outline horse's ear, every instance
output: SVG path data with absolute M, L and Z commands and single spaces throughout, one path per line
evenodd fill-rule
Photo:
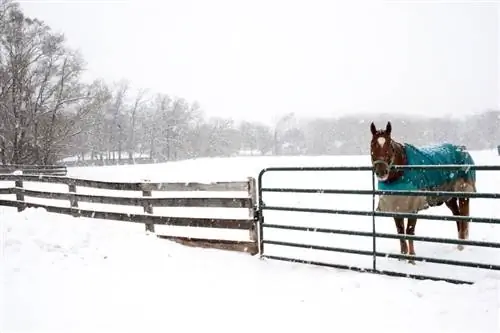
M 389 120 L 386 126 L 386 134 L 389 135 L 390 135 L 392 130 L 392 126 L 390 121 Z
M 374 123 L 372 122 L 370 126 L 370 128 L 372 135 L 375 135 L 376 133 L 376 128 Z

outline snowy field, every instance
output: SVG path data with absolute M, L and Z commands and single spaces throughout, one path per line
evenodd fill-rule
M 475 281 L 475 285 L 454 285 L 442 282 L 418 281 L 260 259 L 244 254 L 184 247 L 144 233 L 144 224 L 127 223 L 72 217 L 48 213 L 41 209 L 28 209 L 20 214 L 13 208 L 0 207 L 2 242 L 0 285 L 0 332 L 185 332 L 199 330 L 207 332 L 248 332 L 257 330 L 307 332 L 356 332 L 370 330 L 392 332 L 500 332 L 500 275 L 496 272 L 425 263 L 412 264 L 392 259 L 379 258 L 379 268 L 420 274 L 446 276 Z M 245 180 L 249 176 L 256 177 L 262 168 L 272 166 L 367 165 L 367 156 L 350 157 L 256 157 L 204 159 L 152 165 L 69 168 L 68 176 L 110 181 L 138 181 L 148 179 L 154 182 L 221 181 Z M 370 172 L 267 173 L 264 178 L 265 187 L 371 189 Z M 264 193 L 266 205 L 339 209 L 371 210 L 371 198 L 349 195 L 285 194 Z M 266 223 L 371 231 L 371 217 L 265 211 Z M 415 242 L 417 255 L 500 264 L 499 251 L 469 246 L 459 253 L 455 245 Z M 371 240 L 359 237 L 265 230 L 265 238 L 270 239 L 371 250 Z M 266 245 L 267 254 L 367 267 L 371 267 L 371 257 L 319 252 Z M 416 235 L 456 238 L 455 222 L 418 220 Z M 500 217 L 500 203 L 492 199 L 472 199 L 471 215 L 481 217 Z M 500 226 L 472 223 L 470 240 L 500 241 Z M 165 208 L 154 213 L 182 216 L 228 216 L 226 210 Z M 480 192 L 499 192 L 500 172 L 479 171 L 477 185 Z M 493 151 L 472 152 L 477 164 L 500 164 L 500 157 Z M 377 240 L 377 250 L 398 253 L 399 244 L 397 240 Z M 395 233 L 393 219 L 377 218 L 377 231 Z M 25 188 L 67 191 L 66 185 L 26 184 Z M 81 204 L 80 208 L 112 209 L 111 205 Z M 451 214 L 443 206 L 425 211 L 430 214 Z M 156 226 L 159 233 L 187 232 L 182 230 Z M 246 238 L 247 232 L 223 235 L 228 238 Z M 245 210 L 235 210 L 231 216 L 247 217 Z M 79 193 L 99 193 L 95 190 L 78 188 Z M 129 207 L 127 211 L 140 213 L 143 208 Z M 42 199 L 29 199 L 34 202 L 49 203 Z M 117 195 L 141 195 L 121 192 Z M 167 195 L 155 191 L 154 196 Z M 2 187 L 13 186 L 6 181 Z

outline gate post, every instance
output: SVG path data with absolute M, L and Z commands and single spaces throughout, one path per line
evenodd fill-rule
M 375 182 L 375 174 L 374 169 L 373 167 L 371 171 L 372 179 L 372 248 L 373 256 L 372 260 L 373 264 L 373 270 L 375 271 L 377 270 L 376 265 L 376 236 L 375 215 L 375 208 L 376 210 L 375 203 L 375 189 L 376 191 Z
M 249 235 L 250 241 L 257 243 L 258 241 L 258 225 L 257 227 L 258 221 L 258 209 L 256 200 L 257 196 L 256 189 L 256 182 L 254 177 L 248 177 L 248 183 L 247 194 L 251 201 L 251 206 L 249 209 L 249 216 L 254 222 L 251 229 L 249 231 Z M 258 249 L 258 244 L 257 247 Z
M 258 175 L 257 184 L 258 207 L 257 209 L 258 221 L 258 249 L 260 257 L 262 257 L 264 249 L 263 230 L 264 217 L 263 210 L 264 204 L 262 196 L 262 177 L 266 170 L 267 169 L 262 169 Z

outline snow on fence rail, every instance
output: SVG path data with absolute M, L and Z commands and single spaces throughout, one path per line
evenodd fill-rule
M 71 215 L 77 217 L 95 218 L 138 223 L 144 223 L 147 231 L 155 232 L 155 225 L 186 227 L 192 228 L 196 227 L 248 231 L 248 240 L 233 240 L 211 239 L 200 237 L 158 235 L 158 237 L 172 240 L 185 245 L 240 251 L 256 254 L 258 251 L 256 229 L 257 215 L 255 178 L 249 178 L 245 181 L 202 183 L 168 183 L 134 182 L 118 183 L 56 176 L 32 175 L 0 174 L 0 182 L 14 182 L 14 187 L 0 188 L 0 195 L 15 195 L 16 199 L 0 199 L 0 206 L 17 207 L 19 212 L 29 207 L 42 208 L 50 212 Z M 219 217 L 181 217 L 158 213 L 161 208 L 216 208 L 225 210 L 234 209 L 243 209 L 247 211 L 244 217 L 235 218 Z M 208 192 L 233 193 L 230 197 L 203 196 L 195 195 L 195 192 Z M 182 192 L 188 196 L 179 195 L 172 197 L 153 197 L 153 192 L 163 193 Z M 67 186 L 67 191 L 55 191 L 47 190 L 47 183 Z M 105 195 L 77 193 L 77 188 L 80 192 L 84 192 L 90 190 L 108 190 Z M 110 207 L 104 210 L 95 208 L 100 204 L 117 206 L 120 212 L 113 212 Z M 132 212 L 131 206 L 142 208 L 142 213 Z M 26 188 L 26 183 L 38 185 L 37 189 Z M 135 192 L 135 197 L 122 194 L 129 191 Z M 33 198 L 47 200 L 43 203 L 33 202 Z M 87 208 L 80 208 L 80 204 L 94 204 Z M 65 202 L 65 206 L 57 205 L 54 201 Z M 242 192 L 238 197 L 234 192 Z

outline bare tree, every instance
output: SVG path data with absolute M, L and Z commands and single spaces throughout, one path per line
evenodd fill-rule
M 124 133 L 126 133 L 125 126 L 126 126 L 124 113 L 126 106 L 126 99 L 130 83 L 124 79 L 115 84 L 115 88 L 113 94 L 113 99 L 112 103 L 109 107 L 109 135 L 108 158 L 115 159 L 115 150 L 118 154 L 118 160 L 121 160 L 122 156 L 123 146 L 125 140 Z
M 266 154 L 272 149 L 273 145 L 273 135 L 271 131 L 270 127 L 260 123 L 244 121 L 240 124 L 239 128 L 241 139 L 242 148 L 250 150 L 252 156 L 257 149 L 260 154 Z
M 127 148 L 129 156 L 129 160 L 132 161 L 134 158 L 134 154 L 136 147 L 136 133 L 137 117 L 137 113 L 144 105 L 145 96 L 148 91 L 144 89 L 140 89 L 137 94 L 130 113 L 130 122 L 128 140 L 128 146 Z
M 4 160 L 13 163 L 40 163 L 44 164 L 52 162 L 57 154 L 57 142 L 63 141 L 65 122 L 71 123 L 75 121 L 72 117 L 81 117 L 77 112 L 68 112 L 78 108 L 78 103 L 87 98 L 82 92 L 82 86 L 78 81 L 83 68 L 83 61 L 78 53 L 71 51 L 64 46 L 64 35 L 52 33 L 49 27 L 39 20 L 25 17 L 18 6 L 10 6 L 4 14 L 4 22 L 0 37 L 0 58 L 2 62 L 0 96 L 2 108 L 1 118 L 2 124 L 2 149 Z
M 78 154 L 84 161 L 86 153 L 90 153 L 90 159 L 94 159 L 99 155 L 103 158 L 102 154 L 106 147 L 105 134 L 105 115 L 106 109 L 112 97 L 111 91 L 105 82 L 101 80 L 95 80 L 89 85 L 85 87 L 86 93 L 88 97 L 80 106 L 79 111 L 80 118 L 74 123 L 72 128 L 74 135 L 72 140 L 66 143 L 70 144 L 65 149 L 66 154 Z
M 149 149 L 150 155 L 150 159 L 156 159 L 159 157 L 163 160 L 163 157 L 156 155 L 161 152 L 162 140 L 161 135 L 158 135 L 163 132 L 164 124 L 164 114 L 166 111 L 171 100 L 169 96 L 165 94 L 156 94 L 153 100 L 151 101 L 149 111 L 149 116 L 147 120 L 144 125 L 144 127 L 146 130 L 146 135 L 145 137 L 148 142 Z

